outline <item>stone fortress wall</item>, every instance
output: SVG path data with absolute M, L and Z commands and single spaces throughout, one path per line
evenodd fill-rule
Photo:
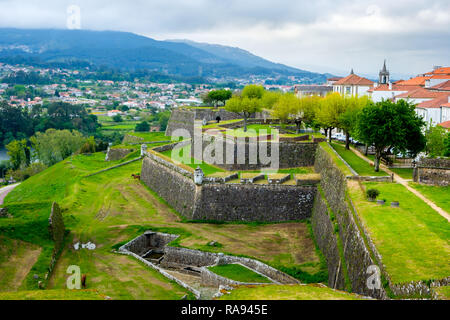
M 433 185 L 440 186 L 450 186 L 450 158 L 441 158 L 439 159 L 423 159 L 418 163 L 416 168 L 414 168 L 414 181 L 423 184 Z

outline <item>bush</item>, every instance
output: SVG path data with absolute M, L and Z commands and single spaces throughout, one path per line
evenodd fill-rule
M 135 130 L 135 132 L 149 132 L 150 130 L 150 126 L 148 122 L 144 121 L 136 125 Z
M 375 200 L 380 194 L 379 190 L 375 189 L 368 189 L 366 193 L 368 199 L 371 200 Z
M 81 148 L 79 152 L 81 154 L 88 154 L 95 153 L 96 151 L 96 143 L 94 137 L 91 137 L 87 139 L 84 145 Z
M 6 173 L 5 180 L 8 180 L 11 175 L 16 181 L 23 181 L 41 172 L 47 168 L 47 166 L 39 162 L 35 162 L 37 163 L 32 163 L 30 166 L 23 169 L 14 170 L 10 170 Z
M 112 118 L 114 122 L 120 123 L 118 122 L 123 122 L 123 120 L 121 116 L 119 115 L 117 115 Z

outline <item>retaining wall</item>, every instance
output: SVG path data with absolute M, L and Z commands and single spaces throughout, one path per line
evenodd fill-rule
M 448 159 L 421 159 L 417 166 L 415 169 L 414 177 L 415 181 L 424 184 L 440 186 L 446 186 L 450 185 L 450 159 L 446 158 Z

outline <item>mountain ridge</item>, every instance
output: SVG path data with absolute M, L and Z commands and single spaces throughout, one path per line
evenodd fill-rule
M 272 62 L 239 48 L 220 45 L 194 42 L 189 40 L 156 40 L 152 38 L 128 32 L 114 31 L 70 30 L 54 29 L 26 29 L 0 28 L 0 59 L 15 56 L 22 56 L 27 59 L 38 59 L 47 63 L 78 60 L 87 62 L 96 66 L 104 66 L 124 70 L 148 70 L 176 76 L 217 78 L 258 76 L 279 77 L 296 76 L 302 78 L 306 82 L 324 82 L 327 77 L 323 74 L 311 72 Z

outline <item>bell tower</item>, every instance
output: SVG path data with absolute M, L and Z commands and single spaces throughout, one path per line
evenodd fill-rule
M 390 81 L 390 74 L 388 70 L 387 69 L 386 64 L 386 60 L 384 60 L 384 62 L 383 69 L 380 71 L 379 76 L 379 84 L 388 84 Z

